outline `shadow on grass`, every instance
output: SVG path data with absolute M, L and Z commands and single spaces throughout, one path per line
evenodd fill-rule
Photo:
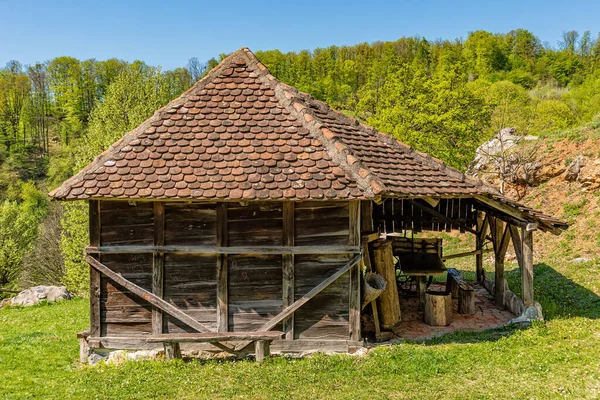
M 563 275 L 547 264 L 541 263 L 534 266 L 534 299 L 542 305 L 545 319 L 549 320 L 558 318 L 581 317 L 596 319 L 600 318 L 600 296 Z M 521 293 L 521 278 L 519 269 L 518 268 L 507 273 L 506 277 L 512 290 L 516 293 Z M 592 275 L 594 272 L 592 267 L 589 270 L 590 279 L 597 279 L 597 277 Z M 582 265 L 582 270 L 587 269 Z

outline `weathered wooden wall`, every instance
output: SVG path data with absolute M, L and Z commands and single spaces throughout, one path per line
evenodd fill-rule
M 161 292 L 164 299 L 209 328 L 215 330 L 243 331 L 258 330 L 262 325 L 323 281 L 351 259 L 353 254 L 319 254 L 325 246 L 358 246 L 359 234 L 351 229 L 351 210 L 359 210 L 358 202 L 351 207 L 349 202 L 305 202 L 285 205 L 281 202 L 256 202 L 243 205 L 236 203 L 161 203 L 159 214 L 155 214 L 155 204 L 150 202 L 102 201 L 99 208 L 100 246 L 138 246 L 149 246 L 149 253 L 131 254 L 101 254 L 101 261 L 109 268 L 148 291 Z M 359 340 L 351 334 L 351 311 L 352 269 L 295 312 L 293 316 L 275 328 L 289 331 L 288 339 Z M 145 335 L 153 332 L 153 316 L 152 306 L 103 276 L 100 291 L 100 334 L 112 337 Z M 190 254 L 185 252 L 184 246 L 262 247 L 269 246 L 312 246 L 322 249 L 313 254 Z M 186 325 L 158 312 L 159 327 L 154 329 L 165 333 L 194 332 Z M 150 246 L 177 246 L 183 249 L 179 252 L 154 253 Z M 162 271 L 162 287 L 153 287 L 153 264 Z

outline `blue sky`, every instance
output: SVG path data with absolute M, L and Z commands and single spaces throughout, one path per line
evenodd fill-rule
M 185 65 L 190 57 L 196 56 L 202 61 L 244 46 L 256 51 L 277 48 L 283 51 L 295 51 L 331 45 L 349 45 L 364 42 L 394 40 L 400 37 L 418 35 L 431 39 L 445 39 L 466 38 L 469 31 L 483 29 L 494 32 L 506 32 L 518 28 L 529 29 L 543 41 L 556 45 L 563 31 L 575 29 L 581 32 L 589 29 L 595 39 L 600 29 L 600 1 L 509 0 L 499 1 L 428 1 L 424 0 L 402 1 L 312 1 L 239 1 L 235 0 L 183 1 L 154 0 L 136 1 L 117 0 L 77 1 L 56 1 L 0 0 L 0 67 L 13 58 L 27 64 L 69 54 L 80 59 L 95 58 L 101 60 L 114 57 L 131 61 L 138 59 L 169 69 Z

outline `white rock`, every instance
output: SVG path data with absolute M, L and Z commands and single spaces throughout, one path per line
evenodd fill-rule
M 16 296 L 12 298 L 12 305 L 29 306 L 37 304 L 43 300 L 51 302 L 62 300 L 67 300 L 71 298 L 70 294 L 65 286 L 47 286 L 41 285 L 24 290 Z

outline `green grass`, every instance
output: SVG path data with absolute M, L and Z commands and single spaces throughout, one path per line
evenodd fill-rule
M 319 398 L 362 399 L 412 398 L 488 399 L 507 398 L 598 398 L 600 394 L 600 268 L 600 261 L 576 264 L 549 260 L 535 268 L 535 295 L 545 308 L 547 321 L 524 329 L 511 327 L 479 333 L 460 332 L 422 343 L 407 342 L 377 349 L 362 357 L 320 355 L 298 360 L 289 360 L 278 357 L 261 365 L 250 361 L 225 362 L 211 361 L 173 362 L 149 361 L 87 367 L 77 366 L 78 344 L 75 334 L 88 326 L 87 300 L 83 299 L 26 308 L 6 308 L 0 312 L 0 398 L 92 399 L 97 398 L 190 398 Z M 507 277 L 513 290 L 519 291 L 518 269 L 507 265 Z M 448 241 L 449 249 L 460 244 Z

